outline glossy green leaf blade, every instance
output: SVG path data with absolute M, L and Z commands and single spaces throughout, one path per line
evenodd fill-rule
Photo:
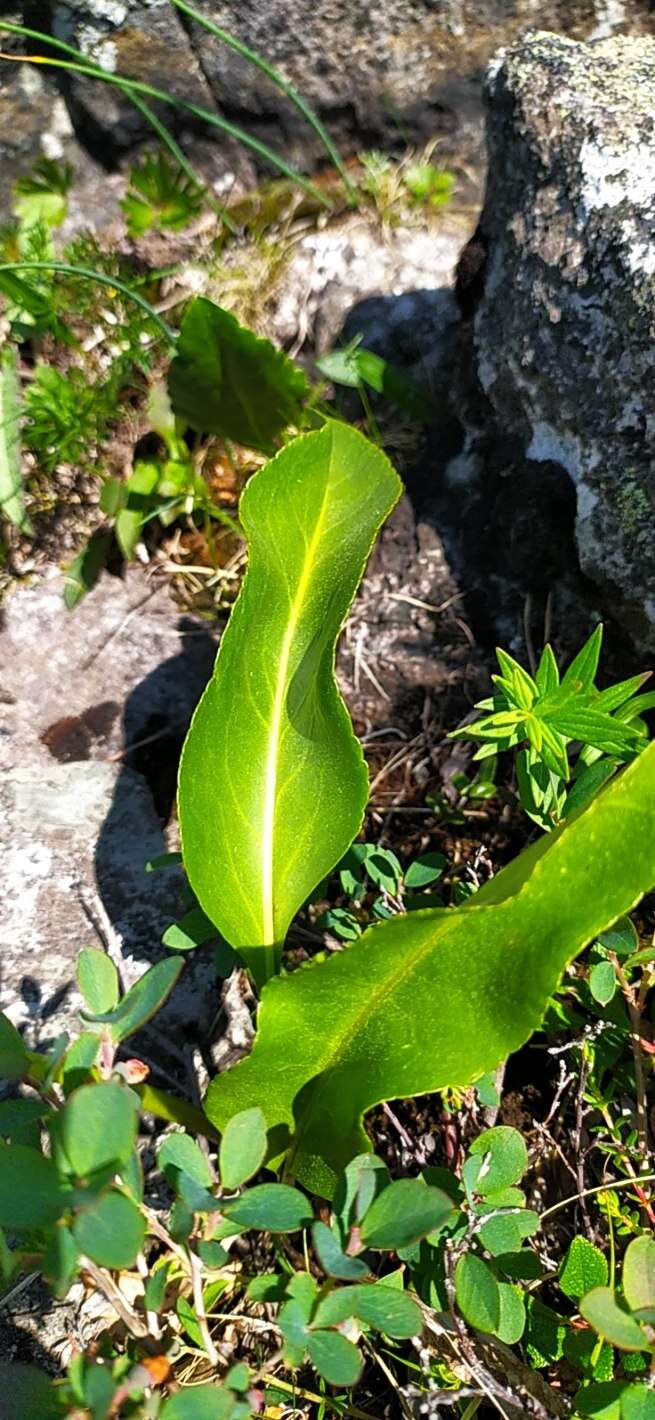
M 369 1147 L 360 1123 L 363 1112 L 382 1100 L 416 1095 L 449 1086 L 464 1087 L 516 1050 L 538 1026 L 566 965 L 583 946 L 627 910 L 655 883 L 655 744 L 607 786 L 584 813 L 530 847 L 462 909 L 411 912 L 376 926 L 340 954 L 266 986 L 259 1012 L 259 1031 L 251 1056 L 211 1084 L 206 1103 L 208 1115 L 220 1130 L 233 1113 L 261 1102 L 269 1128 L 282 1124 L 297 1125 L 291 1168 L 306 1185 L 331 1193 L 336 1173 L 351 1156 Z
M 24 504 L 20 454 L 20 401 L 17 354 L 13 346 L 7 345 L 0 353 L 0 514 L 26 533 L 31 531 Z
M 197 431 L 216 434 L 269 453 L 281 432 L 298 418 L 309 388 L 303 372 L 272 344 L 241 325 L 232 314 L 204 297 L 198 297 L 191 304 L 182 323 L 176 356 L 171 364 L 168 383 L 173 410 Z
M 282 943 L 292 917 L 315 886 L 340 859 L 359 830 L 368 791 L 364 759 L 334 678 L 334 646 L 378 529 L 399 495 L 401 483 L 385 456 L 352 428 L 330 420 L 321 430 L 295 440 L 250 480 L 241 502 L 241 518 L 250 542 L 250 562 L 244 585 L 222 641 L 213 677 L 194 716 L 183 752 L 178 792 L 185 867 L 201 906 L 231 944 L 248 956 L 248 950 Z
M 80 1251 L 102 1266 L 114 1269 L 132 1266 L 142 1246 L 146 1232 L 146 1224 L 134 1202 L 123 1194 L 112 1191 L 101 1196 L 93 1206 L 83 1210 L 77 1215 L 73 1227 L 75 1241 Z

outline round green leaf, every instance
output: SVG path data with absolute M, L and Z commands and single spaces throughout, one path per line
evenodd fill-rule
M 455 1270 L 455 1288 L 457 1307 L 466 1321 L 472 1326 L 483 1332 L 497 1333 L 501 1317 L 501 1299 L 499 1285 L 487 1264 L 481 1259 L 468 1252 L 458 1260 Z
M 478 1235 L 483 1246 L 494 1256 L 518 1251 L 524 1239 L 534 1233 L 539 1225 L 539 1215 L 530 1210 L 523 1209 L 519 1212 L 510 1214 L 498 1214 L 492 1217 L 480 1227 Z
M 128 1088 L 111 1081 L 83 1086 L 73 1092 L 58 1120 L 59 1136 L 72 1170 L 77 1177 L 84 1177 L 115 1162 L 117 1168 L 129 1159 L 136 1139 L 137 1121 L 135 1097 Z
M 221 1208 L 225 1217 L 237 1223 L 242 1230 L 251 1228 L 274 1232 L 294 1232 L 312 1223 L 313 1217 L 311 1207 L 306 1197 L 298 1190 L 287 1185 L 273 1183 L 255 1186 Z
M 209 1385 L 200 1385 L 186 1388 L 165 1402 L 161 1414 L 161 1420 L 222 1420 L 225 1415 L 225 1391 L 221 1386 Z
M 437 880 L 442 876 L 447 864 L 447 860 L 442 853 L 427 853 L 417 858 L 410 864 L 404 877 L 405 887 L 412 889 L 422 888 Z
M 639 944 L 638 934 L 630 918 L 626 917 L 621 917 L 608 929 L 598 936 L 599 943 L 605 948 L 614 952 L 619 956 L 630 955 Z
M 613 962 L 606 960 L 594 964 L 589 977 L 589 985 L 592 996 L 600 1004 L 605 1006 L 612 1000 L 617 988 L 617 980 Z
M 575 1237 L 569 1247 L 560 1271 L 559 1286 L 563 1293 L 571 1299 L 577 1300 L 593 1289 L 606 1286 L 608 1279 L 608 1263 L 602 1252 L 584 1237 Z
M 79 1250 L 100 1265 L 114 1269 L 129 1267 L 134 1263 L 143 1243 L 146 1232 L 145 1222 L 135 1204 L 126 1196 L 114 1190 L 103 1195 L 94 1206 L 79 1213 L 73 1225 L 73 1233 Z
M 88 947 L 82 949 L 78 957 L 77 976 L 78 986 L 91 1015 L 99 1015 L 113 1010 L 119 1001 L 119 983 L 117 970 L 107 953 L 97 948 Z
M 260 1107 L 254 1107 L 235 1115 L 227 1124 L 221 1140 L 219 1156 L 219 1170 L 222 1187 L 230 1191 L 237 1189 L 257 1173 L 265 1158 L 267 1147 L 267 1134 L 265 1117 Z
M 528 1160 L 527 1148 L 522 1137 L 516 1129 L 508 1126 L 499 1126 L 483 1131 L 474 1141 L 470 1148 L 463 1172 L 465 1182 L 468 1189 L 485 1196 L 519 1182 L 527 1168 Z
M 443 1190 L 426 1184 L 420 1179 L 401 1179 L 389 1185 L 374 1199 L 361 1224 L 361 1238 L 364 1246 L 384 1250 L 395 1250 L 401 1247 L 406 1247 L 443 1227 L 453 1214 L 453 1202 Z
M 0 1147 L 0 1226 L 9 1228 L 26 1229 L 45 1226 L 56 1221 L 64 1210 L 65 1196 L 54 1163 L 35 1149 L 20 1144 Z
M 15 1080 L 20 1079 L 29 1071 L 29 1057 L 20 1035 L 6 1015 L 0 1013 L 0 1079 Z
M 307 1349 L 311 1360 L 318 1373 L 331 1385 L 351 1387 L 355 1385 L 360 1377 L 362 1369 L 362 1360 L 357 1347 L 344 1336 L 337 1332 L 317 1331 L 309 1334 L 307 1341 Z
M 636 1384 L 629 1387 L 623 1394 L 621 1398 L 621 1414 L 622 1420 L 655 1420 L 655 1391 L 644 1384 Z
M 623 1263 L 622 1284 L 627 1303 L 634 1310 L 655 1307 L 655 1240 L 649 1235 L 644 1235 L 631 1241 L 627 1247 Z
M 507 1345 L 514 1345 L 522 1338 L 526 1323 L 526 1309 L 522 1290 L 510 1284 L 501 1282 L 497 1284 L 500 1297 L 500 1320 L 495 1334 Z
M 595 1329 L 603 1339 L 625 1351 L 641 1351 L 646 1349 L 646 1339 L 638 1323 L 620 1303 L 615 1293 L 609 1287 L 599 1287 L 588 1293 L 580 1302 L 580 1313 Z
M 174 1188 L 180 1174 L 186 1174 L 205 1188 L 212 1184 L 212 1174 L 207 1160 L 196 1142 L 188 1135 L 182 1132 L 175 1132 L 168 1135 L 163 1141 L 158 1151 L 158 1159 L 159 1167 Z

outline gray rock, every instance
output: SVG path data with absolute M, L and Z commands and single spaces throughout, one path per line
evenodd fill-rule
M 16 178 L 26 173 L 36 159 L 42 156 L 72 162 L 79 176 L 86 178 L 96 167 L 75 138 L 72 122 L 63 99 L 55 87 L 37 67 L 0 60 L 0 170 L 2 174 L 0 189 L 0 217 L 5 218 L 11 214 L 12 190 Z M 6 53 L 17 54 L 24 52 L 21 38 L 8 34 L 0 34 L 1 46 Z M 14 23 L 22 21 L 22 11 L 17 7 L 4 12 L 2 17 Z
M 655 421 L 652 392 L 655 369 L 655 39 L 624 37 L 584 44 L 535 32 L 491 66 L 487 87 L 490 164 L 486 198 L 477 244 L 486 254 L 486 266 L 472 331 L 473 360 L 485 398 L 468 410 L 467 475 L 504 457 L 506 467 L 523 460 L 525 494 L 540 472 L 566 471 L 576 495 L 575 536 L 582 573 L 594 584 L 607 611 L 617 616 L 642 650 L 655 647 L 655 543 L 652 535 L 655 494 Z M 535 518 L 530 553 L 537 561 L 541 545 Z
M 177 613 L 166 587 L 149 587 L 136 566 L 119 579 L 105 574 L 73 613 L 67 611 L 62 600 L 63 577 L 55 571 L 33 586 L 18 589 L 5 604 L 0 635 L 0 764 L 9 769 L 38 765 L 49 768 L 54 758 L 63 761 L 91 759 L 109 760 L 154 734 L 152 745 L 174 753 L 180 745 L 193 710 L 212 668 L 216 641 L 203 623 Z M 147 767 L 138 752 L 127 762 L 146 773 Z M 157 783 L 151 782 L 157 798 Z
M 0 639 L 0 762 L 3 768 L 1 792 L 0 927 L 3 1002 L 16 1022 L 49 1038 L 74 1022 L 79 1001 L 72 984 L 79 947 L 98 938 L 86 908 L 115 934 L 127 985 L 165 950 L 160 946 L 162 931 L 185 910 L 180 872 L 143 873 L 145 860 L 177 845 L 171 815 L 178 755 L 188 722 L 211 669 L 216 644 L 202 624 L 178 615 L 166 589 L 152 589 L 136 567 L 121 580 L 105 575 L 73 614 L 63 607 L 61 573 L 14 593 L 6 605 Z M 176 1022 L 206 1024 L 216 1000 L 211 967 L 201 961 L 186 973 L 171 1007 Z
M 317 109 L 346 153 L 381 144 L 421 143 L 439 134 L 443 156 L 462 159 L 479 155 L 482 128 L 479 89 L 483 68 L 495 50 L 535 23 L 578 37 L 654 29 L 650 0 L 361 0 L 355 5 L 346 0 L 308 6 L 300 0 L 265 0 L 260 5 L 236 0 L 197 0 L 197 7 L 242 42 L 263 53 Z M 104 67 L 154 85 L 223 115 L 304 167 L 310 167 L 324 154 L 321 145 L 290 102 L 264 74 L 163 0 L 70 0 L 53 8 L 53 32 L 101 62 Z M 108 169 L 149 136 L 148 124 L 116 88 L 73 76 L 59 77 L 76 134 L 90 155 Z M 225 168 L 218 154 L 243 175 L 251 171 L 242 151 L 231 140 L 214 135 L 212 160 L 201 140 L 200 163 L 209 178 L 219 179 Z M 162 105 L 159 115 L 196 150 L 200 132 L 194 119 Z M 12 143 L 22 143 L 26 162 L 40 146 L 39 122 L 29 120 L 30 143 L 23 132 L 23 115 Z M 41 6 L 27 6 L 42 24 Z
M 422 142 L 439 132 L 447 135 L 457 128 L 457 142 L 461 149 L 465 128 L 478 129 L 479 79 L 484 64 L 500 44 L 507 43 L 538 17 L 544 27 L 587 33 L 599 25 L 631 26 L 648 15 L 648 6 L 639 0 L 614 3 L 609 0 L 499 0 L 358 0 L 339 0 L 309 6 L 302 0 L 271 0 L 258 4 L 243 4 L 241 0 L 198 0 L 197 8 L 238 39 L 271 60 L 328 121 L 332 134 L 347 149 L 362 148 L 400 137 Z M 290 103 L 252 65 L 195 25 L 189 32 L 204 72 L 220 105 L 256 126 L 276 133 L 300 162 L 321 152 Z
M 145 874 L 145 861 L 166 850 L 167 842 L 145 781 L 136 772 L 108 764 L 85 762 L 15 769 L 4 776 L 0 790 L 0 958 L 2 962 L 2 1007 L 33 1048 L 42 1048 L 64 1030 L 75 1027 L 81 1001 L 74 981 L 78 950 L 85 944 L 100 946 L 105 938 L 127 989 L 153 961 L 166 954 L 160 943 L 162 932 L 183 910 L 183 877 L 176 869 Z M 197 956 L 186 970 L 158 1020 L 170 1031 L 194 1030 L 195 1035 L 207 1026 L 219 1003 L 213 964 Z
M 83 4 L 72 2 L 55 7 L 51 29 L 55 37 L 77 47 L 106 70 L 167 91 L 175 97 L 214 110 L 213 99 L 179 16 L 168 0 L 89 0 Z M 152 129 L 139 110 L 113 85 L 68 74 L 62 84 L 74 125 L 90 151 L 109 168 L 126 152 L 152 134 Z M 194 119 L 165 104 L 152 104 L 161 119 L 176 132 L 193 127 Z

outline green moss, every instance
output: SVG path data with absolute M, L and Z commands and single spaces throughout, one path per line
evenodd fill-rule
M 652 508 L 650 499 L 635 477 L 629 474 L 615 493 L 614 500 L 622 529 L 628 533 L 634 533 L 642 529 L 645 523 L 649 527 L 652 517 Z

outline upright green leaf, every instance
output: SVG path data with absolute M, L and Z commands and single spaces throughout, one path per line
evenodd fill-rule
M 623 1265 L 622 1280 L 623 1290 L 629 1306 L 636 1311 L 644 1309 L 655 1309 L 655 1241 L 652 1236 L 644 1235 L 632 1240 L 627 1247 Z
M 603 636 L 603 626 L 600 622 L 569 666 L 562 680 L 562 686 L 572 690 L 580 690 L 588 692 L 592 689 L 598 666 Z
M 263 1162 L 267 1151 L 267 1136 L 265 1116 L 258 1106 L 233 1117 L 229 1122 L 221 1140 L 219 1156 L 219 1171 L 223 1189 L 230 1191 L 235 1190 L 257 1173 Z
M 297 421 L 309 388 L 305 376 L 281 351 L 240 324 L 232 314 L 203 297 L 198 297 L 191 304 L 182 322 L 176 355 L 170 367 L 168 385 L 173 411 L 198 432 L 218 434 L 255 449 L 271 452 L 278 437 L 288 425 Z
M 94 1014 L 112 1011 L 118 1003 L 119 995 L 119 985 L 117 969 L 107 953 L 97 948 L 88 947 L 82 949 L 78 958 L 77 977 L 79 987 L 88 1008 Z
M 608 1280 L 608 1263 L 603 1253 L 584 1237 L 580 1236 L 573 1239 L 564 1258 L 559 1278 L 559 1286 L 563 1293 L 570 1298 L 577 1300 L 594 1288 L 605 1286 Z
M 219 1130 L 234 1113 L 260 1102 L 269 1126 L 296 1125 L 290 1167 L 306 1185 L 331 1194 L 339 1167 L 369 1145 L 360 1123 L 363 1112 L 382 1100 L 468 1085 L 520 1046 L 538 1026 L 567 963 L 618 916 L 630 910 L 655 882 L 655 744 L 610 783 L 584 813 L 535 843 L 475 895 L 468 906 L 454 910 L 426 910 L 399 916 L 370 930 L 345 951 L 266 986 L 259 1012 L 259 1030 L 251 1056 L 211 1083 L 205 1108 Z
M 182 756 L 178 794 L 185 867 L 201 906 L 260 979 L 270 974 L 294 912 L 341 857 L 359 830 L 368 792 L 365 762 L 334 678 L 334 644 L 363 571 L 375 534 L 399 495 L 400 482 L 384 455 L 351 427 L 330 421 L 321 430 L 294 441 L 250 480 L 241 502 L 241 519 L 250 541 L 250 564 L 243 587 L 220 648 L 214 674 L 193 719 Z
M 222 1386 L 211 1384 L 203 1384 L 186 1387 L 165 1402 L 161 1414 L 161 1420 L 226 1420 L 226 1416 L 230 1420 L 231 1410 L 226 1404 L 226 1393 Z
M 31 531 L 24 504 L 21 468 L 20 402 L 17 353 L 14 346 L 7 344 L 0 354 L 0 514 L 26 533 Z
M 166 1000 L 182 971 L 183 961 L 173 958 L 167 958 L 148 969 L 132 986 L 113 1011 L 95 1015 L 91 1018 L 94 1022 L 108 1025 L 114 1042 L 122 1041 L 142 1027 L 156 1012 Z
M 454 1279 L 457 1306 L 462 1315 L 470 1325 L 484 1332 L 496 1332 L 500 1324 L 501 1314 L 501 1295 L 499 1285 L 489 1267 L 482 1259 L 469 1252 L 460 1257 L 455 1269 Z

